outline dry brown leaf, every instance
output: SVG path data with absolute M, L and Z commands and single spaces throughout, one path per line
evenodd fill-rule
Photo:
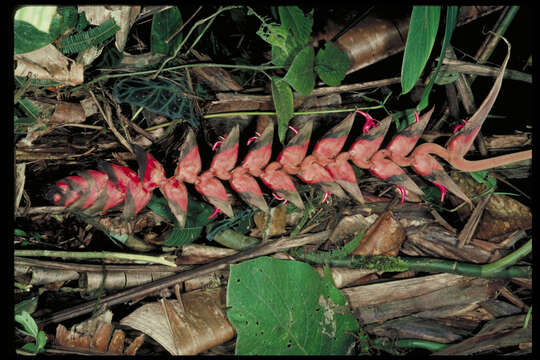
M 376 221 L 377 215 L 371 215 L 367 217 L 360 214 L 354 214 L 356 215 L 347 216 L 343 217 L 333 231 L 329 238 L 330 242 L 334 243 L 340 241 L 340 240 L 354 237 L 359 234 L 364 232 Z
M 141 346 L 144 339 L 144 334 L 135 339 L 129 347 L 124 351 L 124 343 L 126 339 L 125 333 L 120 329 L 114 329 L 111 323 L 113 313 L 107 310 L 95 317 L 89 319 L 76 325 L 72 326 L 71 330 L 67 330 L 62 324 L 59 324 L 56 329 L 55 344 L 85 351 L 91 351 L 106 354 L 106 353 L 117 354 L 134 355 L 139 347 Z
M 268 236 L 274 236 L 281 235 L 285 233 L 286 218 L 286 209 L 284 205 L 280 205 L 270 209 L 270 226 Z M 266 229 L 266 214 L 263 212 L 258 212 L 252 217 L 255 223 L 258 231 L 253 231 L 251 235 L 254 236 L 260 236 Z
M 225 312 L 225 288 L 217 288 L 183 294 L 182 299 L 183 306 L 176 300 L 166 300 L 162 303 L 155 302 L 144 305 L 120 321 L 120 323 L 136 329 L 148 335 L 158 342 L 173 355 L 194 355 L 234 338 L 235 333 L 234 329 L 227 319 Z
M 46 46 L 34 51 L 22 54 L 17 54 L 13 56 L 17 62 L 17 66 L 15 69 L 15 76 L 28 77 L 45 80 L 54 80 L 68 85 L 75 86 L 84 82 L 84 66 L 75 62 L 62 54 L 58 49 L 51 44 Z
M 353 254 L 360 255 L 374 255 L 397 256 L 402 243 L 405 239 L 405 231 L 399 221 L 395 218 L 390 210 L 386 210 L 379 217 L 367 232 L 361 240 L 359 245 L 353 252 Z
M 83 123 L 86 119 L 86 115 L 82 105 L 78 103 L 58 102 L 55 107 L 55 110 L 53 114 L 50 119 L 50 123 L 57 125 L 64 124 Z

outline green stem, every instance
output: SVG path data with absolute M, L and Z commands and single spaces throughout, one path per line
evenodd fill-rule
M 417 348 L 424 349 L 432 351 L 438 351 L 445 348 L 449 345 L 430 341 L 418 339 L 400 339 L 396 341 L 390 341 L 384 338 L 376 338 L 373 342 L 373 346 L 384 350 L 393 353 L 393 348 Z
M 481 270 L 481 274 L 485 276 L 489 276 L 490 274 L 495 273 L 515 264 L 522 258 L 528 255 L 532 250 L 532 239 L 529 239 L 525 244 L 515 251 L 504 257 L 494 262 L 489 264 L 483 265 Z
M 291 250 L 291 255 L 300 259 L 306 260 L 312 263 L 326 264 L 338 267 L 345 267 L 365 269 L 374 269 L 384 272 L 397 272 L 409 270 L 414 271 L 455 273 L 460 275 L 487 278 L 511 278 L 515 277 L 524 278 L 532 278 L 532 266 L 512 266 L 532 251 L 532 238 L 527 243 L 517 250 L 510 254 L 490 264 L 480 265 L 464 263 L 439 259 L 421 258 L 412 258 L 356 255 L 337 258 L 333 257 L 327 252 L 320 252 L 306 253 L 300 249 Z
M 177 267 L 175 263 L 167 260 L 163 257 L 138 254 L 111 252 L 74 252 L 66 251 L 44 250 L 15 250 L 15 256 L 28 257 L 57 257 L 65 259 L 95 259 L 118 260 L 140 261 L 165 265 L 173 267 Z

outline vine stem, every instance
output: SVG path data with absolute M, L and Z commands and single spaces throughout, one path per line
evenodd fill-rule
M 207 119 L 221 117 L 250 116 L 267 115 L 271 116 L 277 114 L 277 112 L 271 111 L 247 111 L 243 112 L 233 112 L 223 113 L 207 114 L 202 116 L 202 118 Z M 370 107 L 363 107 L 340 109 L 327 110 L 309 111 L 293 112 L 293 116 L 302 115 L 324 114 L 335 113 L 350 112 L 358 110 L 372 110 L 377 109 L 384 108 L 384 105 L 378 105 Z M 164 123 L 154 126 L 145 129 L 145 131 L 151 131 L 156 130 L 160 128 L 166 127 L 174 123 L 175 121 Z
M 114 252 L 76 252 L 66 251 L 44 250 L 15 250 L 15 256 L 26 257 L 57 257 L 65 259 L 95 259 L 118 260 L 140 261 L 165 265 L 172 267 L 177 267 L 175 263 L 165 259 L 164 257 L 137 254 Z

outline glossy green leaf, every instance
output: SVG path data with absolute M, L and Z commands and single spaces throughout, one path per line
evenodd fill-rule
M 448 6 L 446 13 L 446 19 L 445 32 L 439 57 L 440 61 L 439 61 L 431 79 L 429 83 L 424 90 L 422 97 L 416 109 L 419 112 L 425 109 L 428 105 L 429 95 L 432 89 L 434 84 L 439 80 L 439 71 L 442 64 L 442 60 L 445 56 L 446 48 L 449 46 L 452 35 L 457 22 L 458 8 L 457 6 Z
M 314 50 L 312 46 L 305 46 L 295 57 L 287 73 L 283 79 L 291 85 L 296 91 L 302 95 L 309 95 L 315 86 L 315 74 L 313 70 L 314 60 Z
M 433 47 L 439 25 L 440 15 L 440 6 L 414 6 L 411 17 L 403 60 L 402 66 L 401 77 L 402 94 L 409 92 L 414 86 L 420 77 L 424 69 Z
M 334 286 L 331 280 L 322 277 L 307 263 L 281 260 L 268 257 L 260 257 L 231 267 L 227 294 L 228 318 L 237 331 L 236 355 L 344 355 L 354 342 L 354 333 L 359 329 L 357 321 L 351 314 L 345 298 Z
M 338 86 L 345 77 L 347 72 L 351 65 L 350 60 L 346 53 L 337 48 L 333 43 L 326 43 L 325 48 L 320 50 L 317 54 L 316 59 L 316 71 L 323 82 L 330 86 Z
M 169 54 L 173 53 L 182 40 L 182 33 L 179 34 L 169 42 L 166 41 L 181 27 L 183 23 L 179 8 L 175 6 L 164 11 L 156 13 L 153 17 L 151 32 L 151 51 L 154 53 L 165 54 Z
M 273 76 L 271 85 L 272 89 L 272 97 L 277 115 L 278 131 L 279 138 L 282 143 L 284 141 L 286 132 L 288 128 L 288 123 L 293 116 L 294 108 L 294 99 L 292 91 L 287 82 L 282 79 Z

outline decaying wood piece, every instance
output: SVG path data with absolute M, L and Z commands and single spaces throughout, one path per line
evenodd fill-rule
M 79 279 L 79 287 L 88 292 L 97 290 L 103 288 L 107 290 L 111 290 L 127 288 L 151 282 L 164 277 L 174 274 L 173 272 L 160 272 L 156 273 L 148 272 L 120 272 L 107 272 L 105 275 L 101 272 L 86 272 L 82 273 Z M 106 283 L 102 284 L 104 279 Z
M 499 319 L 494 319 L 485 324 L 481 330 L 476 335 L 456 344 L 451 345 L 444 349 L 432 354 L 435 355 L 469 355 L 487 352 L 488 351 L 492 352 L 496 349 L 524 344 L 532 343 L 532 317 L 530 320 L 527 327 L 523 328 L 525 319 L 525 315 L 515 315 Z
M 366 324 L 384 321 L 432 309 L 454 305 L 466 305 L 481 302 L 494 297 L 497 290 L 504 285 L 502 280 L 475 279 L 459 276 L 450 277 L 449 274 L 443 274 L 447 276 L 442 278 L 444 283 L 441 287 L 440 277 L 432 287 L 429 277 L 401 280 L 384 283 L 354 287 L 342 290 L 361 323 Z M 378 292 L 376 296 L 380 302 L 373 301 L 373 292 Z M 455 281 L 453 285 L 445 284 L 448 279 Z M 418 285 L 414 286 L 406 286 L 407 282 Z
M 398 319 L 390 320 L 380 324 L 372 324 L 368 325 L 364 328 L 366 332 L 379 337 L 384 336 L 391 338 L 411 338 L 447 344 L 461 340 L 471 332 L 465 330 L 446 325 L 436 320 L 419 318 L 415 316 L 405 316 Z
M 410 256 L 443 258 L 456 260 L 466 262 L 479 263 L 481 264 L 490 262 L 500 258 L 500 254 L 494 249 L 490 251 L 476 245 L 474 241 L 470 244 L 460 248 L 457 247 L 458 241 L 456 234 L 436 224 L 432 224 L 427 226 L 411 227 L 406 229 L 407 238 L 401 249 L 402 253 Z

